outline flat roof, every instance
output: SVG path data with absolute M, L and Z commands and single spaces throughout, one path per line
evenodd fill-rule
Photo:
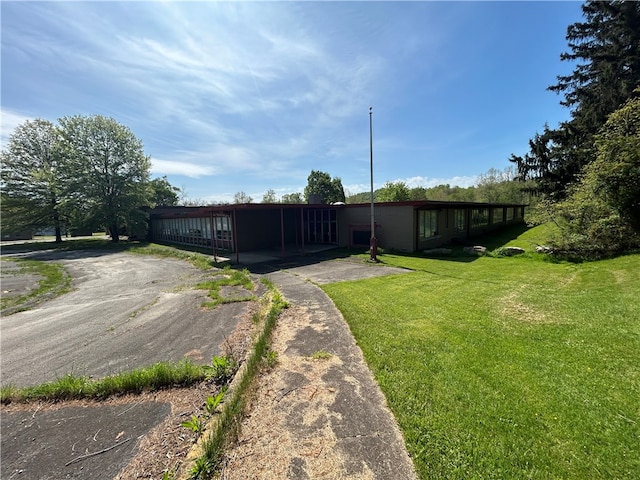
M 371 203 L 343 204 L 300 204 L 278 203 L 245 203 L 239 204 L 200 206 L 161 206 L 149 209 L 149 214 L 154 217 L 192 217 L 230 214 L 235 211 L 291 209 L 320 209 L 333 208 L 337 209 L 370 208 Z M 475 202 L 439 201 L 435 200 L 422 200 L 418 201 L 382 202 L 375 202 L 373 207 L 412 207 L 416 209 L 443 208 L 489 208 L 512 207 L 526 207 L 526 204 Z

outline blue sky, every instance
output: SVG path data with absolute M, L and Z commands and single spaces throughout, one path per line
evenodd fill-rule
M 244 191 L 258 201 L 269 188 L 278 195 L 302 191 L 311 170 L 321 170 L 341 178 L 348 194 L 369 190 L 369 106 L 373 106 L 374 186 L 401 179 L 411 186 L 430 186 L 441 183 L 469 186 L 490 168 L 505 169 L 511 153 L 524 154 L 534 133 L 569 118 L 569 112 L 559 105 L 560 96 L 545 90 L 561 75 L 574 67 L 558 58 L 567 49 L 566 26 L 582 20 L 580 2 L 79 2 L 1 1 L 1 74 L 2 146 L 16 125 L 27 119 L 99 114 L 112 117 L 132 130 L 152 160 L 152 177 L 166 175 L 172 184 L 183 188 L 188 198 L 206 201 L 231 201 L 235 192 Z

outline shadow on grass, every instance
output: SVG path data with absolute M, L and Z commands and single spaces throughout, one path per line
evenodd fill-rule
M 470 240 L 475 245 L 481 245 L 486 247 L 488 251 L 492 251 L 498 248 L 503 247 L 511 241 L 516 239 L 530 229 L 526 224 L 518 224 L 477 237 Z
M 531 228 L 524 224 L 518 224 L 468 239 L 460 239 L 455 244 L 442 247 L 452 250 L 451 254 L 433 255 L 426 254 L 420 251 L 412 253 L 389 251 L 383 253 L 406 257 L 419 258 L 428 258 L 434 260 L 439 260 L 453 262 L 470 263 L 482 257 L 473 253 L 466 252 L 464 247 L 477 246 L 484 246 L 488 253 L 506 245 L 517 238 Z

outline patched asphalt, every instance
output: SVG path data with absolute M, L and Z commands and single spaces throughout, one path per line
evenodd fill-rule
M 196 318 L 186 330 L 181 324 L 167 336 L 162 337 L 162 329 L 156 322 L 158 317 L 146 312 L 158 303 L 174 323 L 199 302 L 201 296 L 176 309 L 172 307 L 172 299 L 161 280 L 159 290 L 152 288 L 154 281 L 145 276 L 143 268 L 125 268 L 126 262 L 115 261 L 137 282 L 126 282 L 123 294 L 133 288 L 149 288 L 147 298 L 127 305 L 121 324 L 114 322 L 113 310 L 119 301 L 104 295 L 103 277 L 89 267 L 71 266 L 73 276 L 90 282 L 91 288 L 64 307 L 70 293 L 38 308 L 50 308 L 54 316 L 44 315 L 36 319 L 25 311 L 2 319 L 2 379 L 20 379 L 20 368 L 11 368 L 5 373 L 5 346 L 10 345 L 9 352 L 18 350 L 20 354 L 12 358 L 21 360 L 29 374 L 23 384 L 45 381 L 64 372 L 64 365 L 80 365 L 83 372 L 92 372 L 98 376 L 136 365 L 130 360 L 143 352 L 150 353 L 146 364 L 155 362 L 153 351 L 172 352 L 175 360 L 185 355 L 186 344 L 205 357 L 221 339 L 215 336 L 210 323 L 200 324 Z M 332 408 L 336 414 L 330 425 L 339 440 L 338 447 L 351 464 L 351 471 L 356 472 L 364 465 L 375 474 L 374 479 L 415 479 L 415 473 L 397 425 L 341 314 L 317 284 L 402 273 L 407 270 L 336 260 L 324 262 L 280 265 L 269 274 L 289 302 L 309 309 L 315 322 L 324 327 L 299 330 L 289 346 L 304 356 L 321 350 L 329 351 L 340 357 L 342 364 L 328 372 L 325 381 L 335 386 L 339 393 Z M 102 406 L 61 408 L 51 412 L 2 413 L 1 478 L 62 478 L 113 479 L 134 454 L 139 439 L 166 417 L 168 405 L 145 401 L 126 411 L 127 407 Z M 12 343 L 5 343 L 5 319 L 15 317 L 23 321 L 9 322 L 10 328 L 28 335 L 42 323 L 64 322 L 67 313 L 75 312 L 75 322 L 64 327 L 75 332 L 72 349 L 108 355 L 110 360 L 69 363 L 69 357 L 56 364 L 57 355 L 65 355 L 55 350 L 55 334 L 51 351 L 43 354 L 41 345 L 22 345 L 17 335 L 10 336 Z M 151 339 L 136 350 L 132 347 L 125 361 L 105 367 L 100 365 L 124 354 L 107 344 L 100 348 L 90 342 L 91 330 L 101 337 L 110 337 L 112 325 L 119 332 L 121 345 L 128 338 L 142 336 Z M 105 305 L 98 319 L 87 329 L 77 328 L 86 320 L 95 320 L 95 315 L 87 315 L 83 304 L 90 301 Z M 180 278 L 184 284 L 184 261 L 158 267 L 165 277 Z M 43 368 L 24 361 L 32 355 L 46 366 L 46 375 L 36 371 Z M 181 337 L 185 347 L 180 349 L 167 346 L 165 342 Z M 294 458 L 292 468 L 304 474 L 304 463 Z M 151 326 L 147 331 L 138 318 L 145 315 Z M 209 322 L 211 313 L 200 313 Z M 145 259 L 151 264 L 156 259 Z
M 101 377 L 163 361 L 178 361 L 186 356 L 197 363 L 207 364 L 213 355 L 221 354 L 221 345 L 234 329 L 248 305 L 241 303 L 225 304 L 211 311 L 200 307 L 207 298 L 207 291 L 193 288 L 208 275 L 186 262 L 175 259 L 150 257 L 119 252 L 90 250 L 37 252 L 23 257 L 62 263 L 72 277 L 72 289 L 69 293 L 33 306 L 28 310 L 1 317 L 0 330 L 1 366 L 0 377 L 2 384 L 23 387 L 51 381 L 70 373 L 80 376 Z M 3 275 L 2 284 L 7 280 L 17 281 L 17 275 Z

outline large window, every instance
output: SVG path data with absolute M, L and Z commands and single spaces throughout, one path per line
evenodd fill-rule
M 213 217 L 214 223 L 211 223 L 211 217 L 182 218 L 166 219 L 153 219 L 152 224 L 155 239 L 163 241 L 193 245 L 212 245 L 212 233 L 214 233 L 215 247 L 218 249 L 233 250 L 233 243 L 231 218 L 227 215 Z
M 454 225 L 456 233 L 461 233 L 466 231 L 466 210 L 462 209 L 454 209 Z
M 422 240 L 433 237 L 437 235 L 437 231 L 438 213 L 436 210 L 420 210 L 419 213 L 419 238 Z
M 324 244 L 337 244 L 337 209 L 309 209 L 305 211 L 305 242 L 309 243 Z
M 506 209 L 506 221 L 508 222 L 514 219 L 514 208 L 512 207 L 510 207 Z
M 492 224 L 498 223 L 502 223 L 504 220 L 504 209 L 500 207 L 498 207 L 492 209 Z
M 488 208 L 477 208 L 472 210 L 472 228 L 488 225 Z
M 518 219 L 522 218 L 522 208 L 520 207 L 516 207 L 514 208 L 515 212 L 515 218 Z

